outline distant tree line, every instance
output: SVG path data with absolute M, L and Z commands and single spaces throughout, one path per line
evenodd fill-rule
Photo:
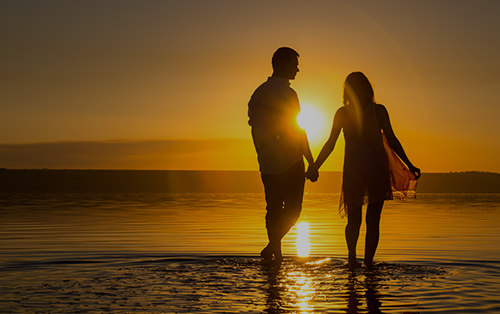
M 0 193 L 197 193 L 201 192 L 218 193 L 263 193 L 259 171 L 174 171 L 132 170 L 60 170 L 38 169 L 10 169 L 0 168 Z M 417 193 L 500 193 L 500 173 L 477 171 L 463 171 L 444 173 L 423 173 L 417 185 Z M 340 193 L 342 178 L 342 172 L 320 172 L 320 177 L 317 183 L 306 182 L 306 192 L 321 193 Z

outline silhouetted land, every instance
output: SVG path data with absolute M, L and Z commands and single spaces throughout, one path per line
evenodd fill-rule
M 0 193 L 13 192 L 21 192 L 32 193 L 39 192 L 52 193 L 61 192 L 68 193 L 72 192 L 83 193 L 117 193 L 136 192 L 152 193 L 175 192 L 244 193 L 249 192 L 258 193 L 263 192 L 259 171 L 153 171 L 131 170 L 32 170 L 0 169 Z M 424 173 L 419 181 L 417 191 L 421 193 L 500 193 L 500 174 L 483 172 L 462 172 L 458 173 Z M 321 172 L 317 183 L 306 182 L 306 192 L 319 192 L 324 193 L 340 191 L 342 173 L 338 172 Z

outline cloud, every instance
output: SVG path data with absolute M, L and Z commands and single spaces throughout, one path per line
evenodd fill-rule
M 44 168 L 53 169 L 133 169 L 156 170 L 258 170 L 255 152 L 251 140 L 237 139 L 226 139 L 222 140 L 168 140 L 146 141 L 87 141 L 20 144 L 0 144 L 0 167 L 18 169 Z

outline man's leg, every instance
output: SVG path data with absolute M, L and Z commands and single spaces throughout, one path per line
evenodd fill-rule
M 283 211 L 283 197 L 284 185 L 281 183 L 284 181 L 283 174 L 269 174 L 261 173 L 261 177 L 264 185 L 266 205 L 266 226 L 269 242 L 267 246 L 262 250 L 261 255 L 264 259 L 269 260 L 274 256 L 275 247 L 279 245 L 276 242 L 276 227 Z
M 300 216 L 302 205 L 305 180 L 305 172 L 304 163 L 301 161 L 296 164 L 286 172 L 283 178 L 282 186 L 284 187 L 283 198 L 284 202 L 284 206 L 275 228 L 275 233 L 273 236 L 273 243 L 275 243 L 275 256 L 277 260 L 282 259 L 281 248 L 281 240 L 289 231 L 293 227 Z

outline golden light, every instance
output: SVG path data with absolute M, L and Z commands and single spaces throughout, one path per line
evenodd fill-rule
M 301 128 L 305 130 L 307 134 L 308 138 L 310 142 L 314 142 L 320 140 L 326 136 L 328 136 L 329 131 L 327 128 L 326 117 L 317 107 L 306 104 L 301 104 L 301 111 L 297 117 L 297 122 Z
M 299 257 L 308 257 L 310 253 L 309 232 L 309 223 L 305 222 L 301 222 L 296 226 L 297 230 L 297 240 L 296 238 L 297 253 Z
M 313 308 L 310 303 L 314 299 L 315 295 L 315 289 L 314 284 L 311 278 L 305 273 L 301 271 L 295 271 L 287 273 L 287 282 L 286 289 L 292 305 L 299 309 L 300 313 L 307 313 L 313 310 Z

